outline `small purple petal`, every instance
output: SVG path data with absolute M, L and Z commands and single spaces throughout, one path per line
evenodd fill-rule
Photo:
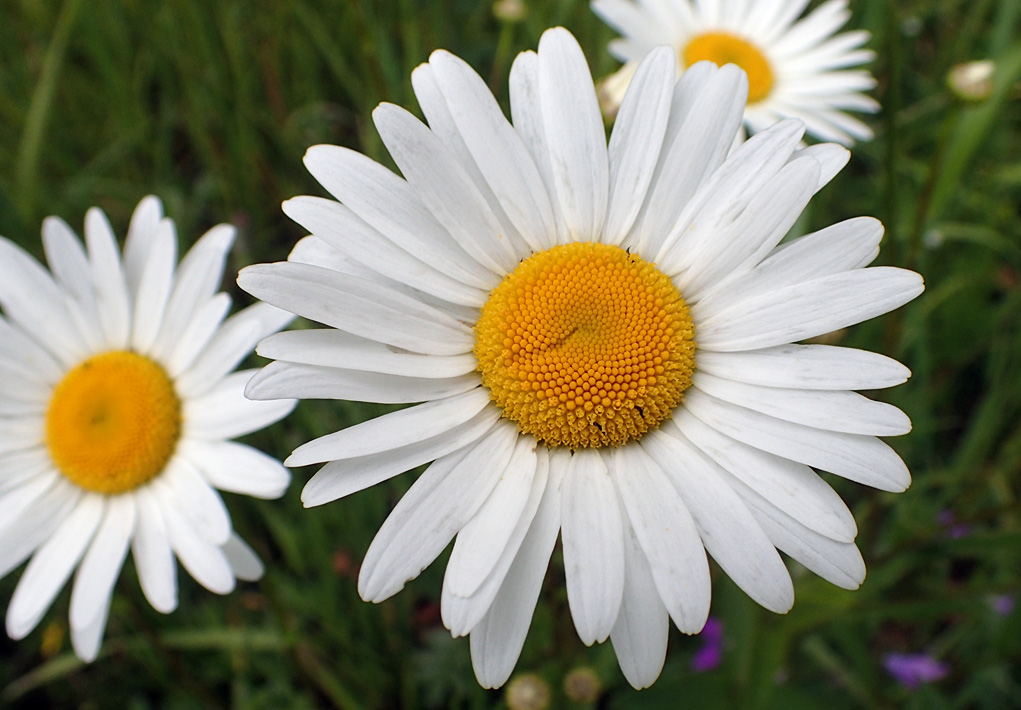
M 994 596 L 990 601 L 990 605 L 995 613 L 999 616 L 1004 617 L 1009 616 L 1014 610 L 1016 602 L 1015 596 L 1011 594 L 1000 594 Z
M 924 653 L 912 654 L 889 653 L 884 656 L 884 666 L 888 673 L 902 685 L 908 688 L 915 689 L 924 683 L 930 683 L 941 679 L 949 673 L 950 668 L 948 664 Z
M 723 643 L 723 624 L 719 619 L 709 618 L 699 635 L 703 640 L 703 645 L 692 658 L 691 667 L 694 672 L 700 673 L 715 669 L 722 663 Z

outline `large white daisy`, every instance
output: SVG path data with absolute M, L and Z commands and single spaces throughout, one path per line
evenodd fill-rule
M 411 76 L 428 127 L 402 108 L 384 103 L 373 113 L 377 127 L 403 178 L 351 149 L 313 146 L 304 160 L 312 174 L 341 202 L 302 196 L 284 203 L 285 212 L 310 231 L 286 262 L 245 268 L 238 283 L 258 297 L 332 328 L 279 333 L 263 341 L 256 351 L 275 360 L 252 379 L 247 395 L 419 403 L 299 446 L 285 465 L 326 464 L 303 489 L 305 505 L 321 505 L 432 461 L 384 523 L 361 564 L 359 591 L 366 601 L 386 600 L 433 561 L 456 535 L 442 589 L 442 620 L 455 635 L 469 634 L 477 679 L 487 687 L 503 684 L 517 661 L 556 539 L 562 535 L 568 599 L 577 631 L 587 645 L 610 638 L 627 679 L 638 688 L 654 682 L 664 661 L 669 617 L 687 634 L 701 630 L 710 608 L 710 555 L 754 600 L 777 613 L 789 610 L 795 592 L 778 548 L 841 587 L 856 588 L 865 574 L 849 510 L 813 467 L 886 490 L 904 490 L 910 475 L 898 455 L 875 436 L 908 432 L 911 424 L 900 410 L 849 391 L 898 385 L 910 375 L 902 365 L 881 355 L 833 346 L 791 344 L 884 313 L 916 297 L 924 288 L 918 274 L 894 268 L 864 268 L 876 255 L 883 227 L 874 218 L 856 218 L 778 246 L 809 200 L 847 161 L 847 150 L 831 144 L 798 150 L 803 124 L 790 119 L 760 133 L 728 154 L 741 120 L 748 81 L 740 68 L 701 62 L 676 81 L 673 51 L 657 49 L 639 66 L 607 146 L 589 68 L 573 36 L 555 28 L 514 62 L 510 84 L 512 126 L 483 82 L 461 59 L 439 50 Z
M 821 140 L 849 145 L 855 140 L 868 140 L 874 135 L 866 125 L 845 111 L 874 112 L 880 107 L 873 99 L 861 93 L 875 87 L 875 80 L 866 70 L 853 68 L 872 60 L 874 53 L 861 47 L 869 40 L 869 32 L 855 31 L 834 35 L 849 20 L 848 0 L 829 0 L 799 20 L 809 0 L 592 0 L 591 9 L 622 36 L 609 44 L 609 52 L 626 64 L 605 86 L 604 105 L 611 110 L 616 106 L 638 61 L 656 46 L 667 45 L 677 53 L 679 73 L 706 59 L 720 65 L 735 63 L 749 75 L 749 97 L 743 120 L 750 132 L 758 132 L 783 118 L 796 117 L 804 120 L 808 133 Z
M 0 237 L 0 510 L 0 577 L 31 557 L 7 609 L 6 628 L 11 638 L 21 639 L 35 627 L 76 567 L 70 605 L 70 634 L 76 654 L 87 661 L 96 658 L 104 631 L 114 584 L 130 546 L 143 592 L 154 608 L 167 614 L 177 606 L 176 559 L 202 585 L 220 595 L 232 591 L 236 579 L 258 579 L 264 568 L 253 552 L 232 530 L 230 518 L 217 489 L 268 498 L 282 495 L 290 475 L 276 459 L 230 439 L 262 428 L 291 412 L 294 401 L 252 402 L 242 394 L 253 370 L 231 372 L 261 338 L 282 328 L 293 315 L 259 303 L 225 319 L 232 299 L 218 290 L 235 229 L 221 224 L 204 235 L 177 266 L 175 227 L 155 197 L 142 199 L 132 218 L 122 256 L 104 212 L 94 208 L 85 215 L 85 248 L 65 222 L 51 217 L 43 222 L 42 235 L 50 272 L 12 242 Z

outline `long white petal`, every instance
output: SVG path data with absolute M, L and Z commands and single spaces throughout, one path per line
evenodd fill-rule
M 685 405 L 687 410 L 710 426 L 735 439 L 778 456 L 794 460 L 882 490 L 897 492 L 905 490 L 910 483 L 910 473 L 900 457 L 885 443 L 875 437 L 832 432 L 783 421 L 739 406 L 724 403 L 696 389 L 692 389 L 685 393 Z
M 581 449 L 572 456 L 563 488 L 562 518 L 564 559 L 567 592 L 571 613 L 580 638 L 587 645 L 606 640 L 620 611 L 624 585 L 624 533 L 621 509 L 616 490 L 601 454 L 591 449 Z
M 104 518 L 97 531 L 76 573 L 71 598 L 69 619 L 72 629 L 84 630 L 101 614 L 105 615 L 115 583 L 119 575 L 135 528 L 136 508 L 133 497 L 129 495 L 118 495 L 109 498 Z
M 78 563 L 92 539 L 103 517 L 105 506 L 104 497 L 97 495 L 85 495 L 73 510 L 59 525 L 51 537 L 39 547 L 19 581 L 9 605 L 6 620 L 7 633 L 12 639 L 19 640 L 28 634 L 37 624 Z
M 290 473 L 277 459 L 259 450 L 247 445 L 229 441 L 206 441 L 191 439 L 181 442 L 179 453 L 201 472 L 207 481 L 219 490 L 243 494 L 264 499 L 275 499 L 283 495 L 290 481 Z
M 759 604 L 774 612 L 784 613 L 790 609 L 794 600 L 794 590 L 789 574 L 780 557 L 745 505 L 721 476 L 720 469 L 705 457 L 678 432 L 674 436 L 659 429 L 643 437 L 641 445 L 670 477 L 696 522 L 705 548 L 741 589 Z
M 637 537 L 662 601 L 678 628 L 685 633 L 695 633 L 702 629 L 708 616 L 711 598 L 711 581 L 706 553 L 693 518 L 670 479 L 639 445 L 618 447 L 614 452 L 610 469 L 630 521 L 629 527 Z
M 564 28 L 554 28 L 543 33 L 538 48 L 538 81 L 542 112 L 557 192 L 572 241 L 593 241 L 601 234 L 606 215 L 609 189 L 609 169 L 605 131 L 589 69 L 582 50 L 573 36 Z
M 358 590 L 364 600 L 378 602 L 393 595 L 431 563 L 464 524 L 478 509 L 489 495 L 511 456 L 518 435 L 515 427 L 509 423 L 497 426 L 484 438 L 466 451 L 437 460 L 422 475 L 404 496 L 381 527 L 365 555 L 359 577 Z
M 553 452 L 550 457 L 550 468 L 547 486 L 532 523 L 506 576 L 505 581 L 484 618 L 471 632 L 470 640 L 471 656 L 477 680 L 485 688 L 499 687 L 508 679 L 521 652 L 560 528 L 562 503 L 561 498 L 561 487 L 566 474 L 568 454 Z
M 392 450 L 357 458 L 335 461 L 326 465 L 310 479 L 302 492 L 302 501 L 306 507 L 317 506 L 361 490 L 423 464 L 446 456 L 481 439 L 500 418 L 500 410 L 495 407 L 488 407 L 473 418 L 433 438 L 400 447 Z
M 142 590 L 146 598 L 155 609 L 162 613 L 169 613 L 176 608 L 178 597 L 176 566 L 163 514 L 157 500 L 147 486 L 136 490 L 134 494 L 137 508 L 136 532 L 132 540 L 132 554 Z
M 372 282 L 311 265 L 282 262 L 247 267 L 238 275 L 238 284 L 248 292 L 269 303 L 311 319 L 354 334 L 420 353 L 438 355 L 454 355 L 470 351 L 474 345 L 470 329 L 444 313 L 410 297 Z
M 696 357 L 699 370 L 727 379 L 770 387 L 802 389 L 837 390 L 866 390 L 887 388 L 906 382 L 911 373 L 904 365 L 884 355 L 845 347 L 815 344 L 811 345 L 786 344 L 756 350 L 732 352 L 699 351 Z
M 505 582 L 509 569 L 516 559 L 525 538 L 532 526 L 541 502 L 547 494 L 551 458 L 547 449 L 540 447 L 536 449 L 536 466 L 527 500 L 508 541 L 495 565 L 478 589 L 469 597 L 456 596 L 451 591 L 445 574 L 441 597 L 441 614 L 443 622 L 455 637 L 466 635 L 478 626 L 488 612 Z
M 636 689 L 648 687 L 658 678 L 665 661 L 669 628 L 667 609 L 661 600 L 650 568 L 633 529 L 628 524 L 625 539 L 625 555 L 626 561 L 624 594 L 621 609 L 610 636 L 620 668 L 628 682 Z
M 475 514 L 459 531 L 448 562 L 444 583 L 455 596 L 468 597 L 475 593 L 497 565 L 503 551 L 509 543 L 528 501 L 537 467 L 536 442 L 534 438 L 521 436 L 517 440 L 513 454 L 491 493 Z

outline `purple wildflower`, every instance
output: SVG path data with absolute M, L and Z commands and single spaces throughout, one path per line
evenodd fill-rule
M 723 623 L 718 619 L 709 617 L 700 635 L 703 640 L 703 645 L 692 658 L 691 667 L 693 671 L 698 673 L 710 671 L 718 667 L 722 663 L 723 643 Z
M 1014 594 L 999 594 L 992 597 L 990 601 L 990 605 L 995 614 L 1002 617 L 1009 616 L 1015 608 L 1016 600 Z
M 950 668 L 948 664 L 924 653 L 912 654 L 888 653 L 884 657 L 883 663 L 886 671 L 902 685 L 911 689 L 916 689 L 922 684 L 936 681 L 941 679 L 949 673 Z
M 950 509 L 942 509 L 937 515 L 936 520 L 944 529 L 948 538 L 953 539 L 963 538 L 972 533 L 974 527 L 967 523 L 963 523 L 957 522 L 955 514 Z

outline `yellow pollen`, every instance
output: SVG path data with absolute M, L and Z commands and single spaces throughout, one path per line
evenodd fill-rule
M 618 247 L 588 242 L 556 246 L 528 257 L 490 293 L 475 327 L 475 353 L 484 384 L 504 415 L 517 423 L 521 432 L 532 435 L 549 446 L 566 446 L 572 448 L 616 446 L 640 437 L 671 415 L 691 381 L 694 365 L 693 324 L 686 304 L 669 278 L 650 263 Z
M 748 104 L 756 103 L 769 96 L 774 84 L 774 76 L 770 63 L 760 49 L 746 40 L 725 32 L 710 32 L 696 36 L 690 40 L 683 50 L 681 59 L 686 68 L 699 61 L 708 60 L 720 66 L 730 63 L 739 66 L 747 73 L 749 82 Z
M 136 488 L 160 473 L 173 453 L 181 433 L 181 404 L 172 382 L 161 366 L 148 358 L 129 351 L 110 351 L 87 359 L 68 372 L 54 389 L 46 417 L 46 439 L 50 455 L 60 472 L 79 487 L 104 494 L 122 493 Z

